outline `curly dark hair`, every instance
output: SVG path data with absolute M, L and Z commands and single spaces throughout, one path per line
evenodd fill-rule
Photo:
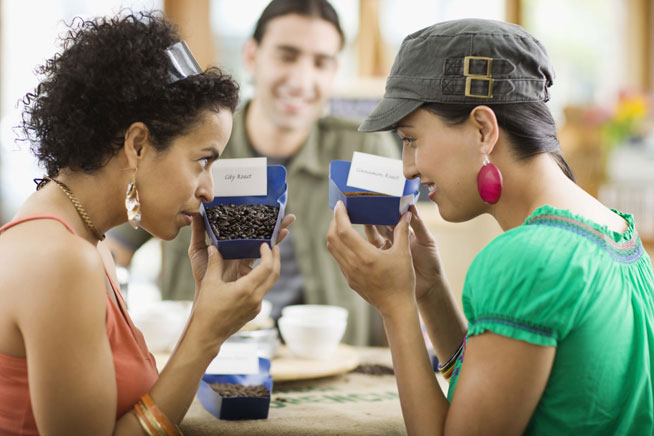
M 170 84 L 171 64 L 164 50 L 180 40 L 175 26 L 164 18 L 160 12 L 139 12 L 124 11 L 113 18 L 99 18 L 91 20 L 73 19 L 66 34 L 62 39 L 63 51 L 36 69 L 37 74 L 45 76 L 35 90 L 23 97 L 22 139 L 30 142 L 32 151 L 50 176 L 55 177 L 62 168 L 92 172 L 106 164 L 111 157 L 122 148 L 124 133 L 133 122 L 142 122 L 148 127 L 154 147 L 164 151 L 175 137 L 185 134 L 197 122 L 201 111 L 227 109 L 233 112 L 238 102 L 238 85 L 218 68 L 212 67 L 201 73 Z

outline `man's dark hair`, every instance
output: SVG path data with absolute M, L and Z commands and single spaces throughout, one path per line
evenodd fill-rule
M 256 24 L 253 36 L 254 40 L 260 44 L 265 33 L 267 24 L 273 19 L 282 16 L 293 14 L 301 15 L 306 17 L 323 19 L 333 24 L 340 36 L 341 40 L 341 49 L 344 44 L 345 39 L 344 34 L 340 25 L 339 18 L 333 6 L 326 0 L 273 0 L 265 8 Z

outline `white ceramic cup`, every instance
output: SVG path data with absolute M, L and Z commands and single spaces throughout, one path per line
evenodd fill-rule
M 288 306 L 282 310 L 282 315 L 278 321 L 280 332 L 289 350 L 298 357 L 309 359 L 327 359 L 334 353 L 344 334 L 347 324 L 347 309 L 335 306 L 305 305 L 296 306 Z
M 300 305 L 292 305 L 282 308 L 281 315 L 290 318 L 302 318 L 318 320 L 343 320 L 347 321 L 348 313 L 347 309 L 339 306 L 311 304 L 302 304 Z

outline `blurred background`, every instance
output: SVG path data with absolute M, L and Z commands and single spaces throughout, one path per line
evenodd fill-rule
M 547 47 L 557 74 L 549 105 L 557 121 L 563 153 L 573 169 L 581 186 L 609 206 L 634 214 L 642 238 L 651 254 L 654 250 L 654 0 L 331 0 L 339 15 L 346 37 L 334 94 L 328 109 L 334 115 L 360 119 L 369 112 L 383 93 L 385 77 L 402 40 L 406 35 L 436 22 L 467 17 L 498 19 L 520 24 L 537 37 Z M 56 39 L 75 16 L 90 17 L 114 14 L 125 6 L 134 10 L 161 9 L 176 24 L 202 66 L 218 65 L 233 75 L 241 83 L 243 100 L 251 95 L 250 79 L 242 67 L 241 50 L 268 0 L 0 0 L 0 224 L 10 220 L 18 206 L 35 188 L 32 178 L 42 176 L 26 143 L 16 142 L 14 130 L 21 120 L 17 102 L 39 82 L 33 70 L 60 49 Z M 438 238 L 446 270 L 454 288 L 460 292 L 465 272 L 475 254 L 500 230 L 490 217 L 481 217 L 466 223 L 454 224 L 442 222 L 432 203 L 421 203 L 422 214 Z M 160 257 L 152 252 L 135 261 L 133 269 L 145 272 L 132 278 L 152 284 Z

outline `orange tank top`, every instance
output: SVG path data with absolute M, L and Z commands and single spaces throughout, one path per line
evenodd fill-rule
M 107 293 L 106 330 L 113 356 L 117 391 L 117 418 L 129 411 L 142 395 L 150 391 L 158 376 L 154 358 L 148 351 L 143 335 L 133 324 L 127 312 L 125 304 L 118 288 L 105 269 L 105 273 L 110 283 L 118 305 Z M 30 399 L 26 358 L 14 357 L 0 353 L 0 435 L 39 435 L 32 411 Z M 0 233 L 23 222 L 38 219 L 52 219 L 61 222 L 71 233 L 76 234 L 70 226 L 60 218 L 52 215 L 38 215 L 10 222 L 0 228 Z

